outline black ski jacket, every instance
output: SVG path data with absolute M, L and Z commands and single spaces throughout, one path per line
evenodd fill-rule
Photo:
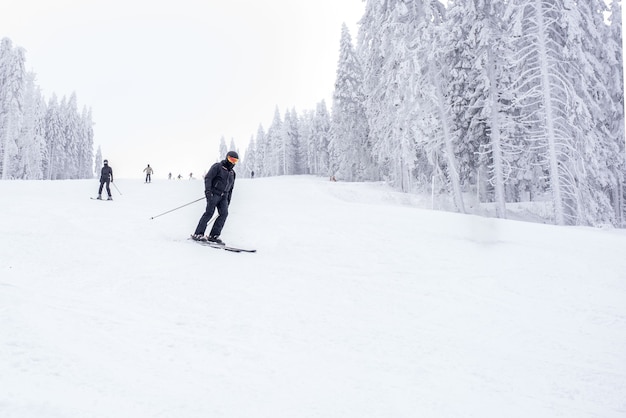
M 113 172 L 111 167 L 107 165 L 101 169 L 101 173 L 100 182 L 113 181 Z
M 204 177 L 205 187 L 205 194 L 207 198 L 211 195 L 217 195 L 228 198 L 227 199 L 230 204 L 236 176 L 236 174 L 233 169 L 233 165 L 226 160 L 216 163 L 212 166 Z

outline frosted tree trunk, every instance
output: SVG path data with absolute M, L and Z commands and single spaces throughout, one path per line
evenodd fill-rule
M 5 180 L 11 178 L 11 165 L 12 151 L 11 153 L 13 140 L 12 135 L 12 112 L 9 105 L 8 113 L 6 119 L 6 126 L 4 127 L 3 150 L 2 180 Z
M 53 177 L 53 170 L 55 162 L 56 156 L 55 148 L 52 144 L 49 149 L 49 157 L 48 172 L 47 179 L 52 181 Z
M 492 152 L 494 176 L 495 182 L 494 187 L 495 191 L 496 213 L 497 217 L 502 218 L 506 218 L 506 203 L 504 187 L 504 172 L 501 142 L 500 111 L 499 104 L 497 83 L 493 50 L 488 50 L 488 57 L 487 70 L 490 84 L 489 99 L 491 103 L 490 121 L 491 133 L 491 148 Z
M 460 183 L 459 174 L 455 157 L 454 146 L 451 138 L 450 127 L 446 110 L 445 102 L 445 98 L 441 89 L 441 86 L 439 81 L 433 73 L 433 83 L 436 89 L 437 103 L 437 108 L 441 123 L 447 163 L 449 180 L 451 184 L 454 202 L 458 210 L 462 213 L 466 213 L 465 211 Z
M 286 133 L 282 133 L 282 161 L 282 175 L 288 175 L 287 162 L 287 142 L 288 136 Z M 286 118 L 286 123 L 288 123 L 287 119 L 287 115 Z
M 545 109 L 546 137 L 547 135 L 549 165 L 550 169 L 550 184 L 553 196 L 555 223 L 559 225 L 565 225 L 565 220 L 559 172 L 558 152 L 556 143 L 555 120 L 555 115 L 552 106 L 552 97 L 549 64 L 549 59 L 547 51 L 546 27 L 544 17 L 542 10 L 542 0 L 535 0 L 535 5 L 537 13 L 537 26 L 538 30 L 537 39 L 537 44 L 540 61 L 540 65 L 542 92 L 543 101 Z

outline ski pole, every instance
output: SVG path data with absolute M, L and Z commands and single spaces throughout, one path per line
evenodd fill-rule
M 119 189 L 115 183 L 113 182 L 111 182 L 114 186 L 116 190 L 117 190 L 120 195 L 122 195 L 121 191 Z
M 198 199 L 183 205 L 167 211 L 160 214 L 154 216 L 149 219 L 154 219 L 161 216 L 174 211 L 182 208 L 192 204 L 201 200 L 205 199 L 205 197 L 202 197 Z

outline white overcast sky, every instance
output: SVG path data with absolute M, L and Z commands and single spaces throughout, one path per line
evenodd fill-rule
M 92 108 L 95 125 L 95 146 L 100 146 L 119 177 L 140 177 L 147 163 L 154 167 L 156 177 L 165 177 L 168 173 L 199 176 L 218 158 L 219 140 L 223 135 L 229 144 L 232 137 L 242 154 L 260 124 L 268 128 L 277 105 L 282 114 L 293 107 L 300 113 L 325 99 L 330 110 L 342 23 L 348 24 L 354 42 L 357 36 L 357 22 L 363 15 L 365 4 L 362 0 L 279 0 L 249 1 L 179 0 L 175 2 L 158 0 L 4 0 L 0 17 L 0 37 L 9 37 L 15 45 L 26 49 L 27 69 L 37 73 L 37 82 L 47 100 L 55 93 L 60 97 L 76 92 L 80 109 L 84 105 Z

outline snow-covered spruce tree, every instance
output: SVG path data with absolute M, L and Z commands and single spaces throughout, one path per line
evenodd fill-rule
M 46 161 L 47 170 L 44 174 L 46 179 L 52 180 L 61 178 L 62 172 L 63 153 L 64 143 L 63 130 L 60 113 L 60 108 L 56 94 L 53 93 L 52 97 L 49 99 L 46 111 L 45 122 L 45 136 L 48 160 Z
M 508 37 L 507 21 L 502 18 L 506 15 L 506 2 L 502 0 L 487 2 L 480 0 L 450 2 L 445 24 L 440 34 L 439 49 L 434 54 L 447 62 L 443 69 L 445 83 L 452 88 L 454 93 L 448 96 L 452 116 L 450 133 L 454 135 L 455 148 L 461 171 L 461 183 L 466 185 L 472 180 L 476 183 L 476 187 L 483 190 L 483 199 L 492 200 L 486 193 L 493 191 L 493 199 L 496 203 L 496 216 L 506 218 L 506 201 L 517 200 L 515 191 L 519 180 L 525 176 L 519 173 L 519 165 L 523 160 L 525 144 L 516 133 L 515 109 L 513 105 L 510 76 L 511 62 L 510 41 Z
M 607 59 L 614 63 L 609 68 L 610 73 L 608 79 L 609 84 L 608 88 L 612 95 L 612 100 L 614 107 L 614 114 L 609 116 L 609 129 L 613 138 L 617 141 L 620 151 L 626 161 L 626 139 L 624 131 L 624 83 L 622 37 L 622 9 L 619 0 L 613 0 L 609 5 L 610 15 L 609 17 L 610 27 L 609 39 L 607 41 Z M 626 182 L 624 177 L 626 174 L 626 167 L 623 165 L 620 171 L 619 186 L 615 193 L 614 201 L 616 202 L 616 218 L 621 227 L 626 227 Z
M 63 117 L 63 135 L 65 139 L 63 169 L 63 178 L 68 179 L 78 179 L 81 168 L 81 160 L 80 160 L 82 136 L 83 133 L 77 108 L 77 103 L 76 94 L 72 93 L 68 101 L 64 102 L 65 106 L 60 110 Z
M 276 107 L 273 120 L 267 132 L 266 138 L 268 147 L 266 156 L 266 165 L 268 170 L 267 175 L 270 176 L 284 175 L 284 163 L 283 159 L 285 154 L 284 149 L 285 144 L 283 136 L 282 119 L 278 107 Z
M 294 108 L 293 112 L 287 111 L 285 112 L 284 121 L 283 121 L 281 134 L 283 143 L 282 150 L 283 153 L 282 158 L 283 167 L 282 168 L 282 174 L 287 175 L 298 174 L 298 118 Z
M 369 124 L 369 134 L 373 147 L 373 156 L 384 178 L 391 184 L 405 191 L 413 190 L 413 179 L 426 183 L 421 172 L 433 170 L 433 166 L 427 162 L 418 146 L 421 134 L 420 127 L 416 126 L 416 118 L 423 117 L 433 119 L 434 125 L 441 116 L 438 112 L 425 114 L 423 97 L 431 98 L 424 90 L 432 90 L 433 74 L 426 70 L 426 58 L 422 54 L 429 38 L 426 33 L 430 24 L 440 20 L 446 8 L 437 0 L 407 1 L 397 0 L 383 2 L 367 1 L 365 14 L 360 23 L 358 49 L 364 72 L 364 90 L 366 97 L 366 112 Z M 453 163 L 455 157 L 442 154 L 443 159 Z M 449 175 L 454 168 L 446 167 Z M 424 161 L 431 167 L 424 167 Z M 419 160 L 423 166 L 417 166 Z M 439 127 L 443 126 L 440 120 Z
M 69 179 L 71 175 L 70 168 L 71 162 L 75 155 L 73 151 L 71 141 L 76 140 L 72 135 L 68 135 L 68 117 L 69 113 L 68 100 L 64 95 L 58 105 L 58 110 L 57 114 L 59 130 L 55 142 L 57 149 L 54 155 L 55 157 L 54 163 L 56 168 L 56 172 L 53 179 Z
M 305 110 L 300 116 L 298 125 L 299 139 L 299 157 L 302 173 L 303 174 L 312 174 L 315 159 L 315 155 L 313 152 L 313 142 L 314 138 L 313 131 L 313 125 L 314 111 L 310 110 Z
M 363 91 L 366 97 L 365 110 L 368 122 L 369 136 L 372 146 L 372 156 L 378 165 L 382 176 L 389 184 L 409 192 L 411 173 L 415 165 L 415 147 L 412 139 L 407 140 L 403 118 L 398 113 L 398 108 L 402 105 L 408 91 L 407 86 L 409 58 L 406 47 L 406 25 L 414 23 L 400 20 L 406 15 L 407 6 L 403 0 L 391 0 L 382 2 L 377 0 L 367 0 L 365 13 L 360 22 L 357 49 L 362 64 L 363 76 Z
M 23 100 L 26 79 L 25 64 L 25 51 L 19 47 L 13 48 L 12 41 L 4 37 L 0 43 L 0 157 L 1 179 L 15 178 L 18 149 L 16 142 L 20 132 L 21 124 Z
M 229 145 L 228 151 L 232 150 L 238 153 L 239 155 L 239 150 L 236 145 L 234 139 L 235 138 L 231 138 Z
M 456 148 L 459 176 L 462 188 L 467 190 L 471 183 L 475 185 L 477 195 L 486 195 L 483 185 L 488 182 L 479 180 L 487 178 L 486 172 L 481 173 L 479 151 L 487 146 L 488 140 L 484 118 L 481 114 L 484 104 L 485 94 L 474 73 L 482 68 L 475 65 L 477 53 L 475 49 L 477 28 L 481 27 L 475 2 L 471 1 L 450 0 L 444 21 L 437 35 L 439 39 L 436 48 L 441 48 L 438 58 L 444 62 L 440 78 L 446 80 L 446 101 L 449 108 L 449 132 L 456 144 Z
M 324 100 L 323 100 L 317 104 L 313 119 L 312 134 L 313 135 L 312 142 L 314 155 L 312 168 L 314 174 L 324 176 L 330 176 L 329 153 L 330 131 L 330 115 L 326 104 Z
M 614 211 L 604 189 L 616 181 L 614 174 L 615 144 L 606 140 L 606 130 L 598 126 L 606 122 L 605 109 L 612 107 L 607 89 L 606 71 L 598 60 L 597 49 L 603 49 L 602 34 L 606 32 L 602 18 L 603 2 L 595 0 L 572 7 L 563 0 L 544 2 L 540 0 L 515 0 L 512 17 L 517 55 L 519 90 L 525 89 L 524 95 L 519 97 L 520 120 L 536 127 L 536 133 L 532 139 L 546 171 L 554 207 L 554 218 L 557 225 L 580 224 L 590 225 L 614 221 Z
M 243 172 L 240 175 L 247 178 L 251 177 L 251 172 L 255 171 L 256 159 L 256 143 L 253 136 L 251 136 L 249 143 L 245 151 L 245 155 L 241 164 L 243 168 Z
M 568 31 L 572 46 L 568 50 L 575 65 L 571 67 L 571 75 L 574 80 L 574 85 L 585 87 L 578 95 L 579 99 L 588 108 L 575 108 L 574 124 L 581 127 L 582 134 L 577 138 L 576 143 L 582 160 L 577 166 L 576 180 L 579 185 L 577 213 L 577 223 L 587 225 L 609 224 L 619 225 L 620 202 L 617 196 L 624 173 L 624 150 L 622 137 L 616 137 L 612 128 L 615 117 L 620 118 L 619 114 L 623 112 L 622 98 L 615 102 L 616 95 L 614 89 L 623 96 L 623 86 L 611 79 L 624 68 L 621 61 L 617 59 L 616 50 L 621 50 L 621 43 L 617 44 L 611 34 L 610 27 L 605 23 L 604 12 L 608 10 L 603 0 L 591 0 L 580 4 L 575 13 L 567 13 L 572 20 L 569 25 L 574 31 Z
M 267 162 L 268 148 L 265 130 L 263 129 L 262 125 L 259 125 L 256 136 L 255 157 L 255 164 L 253 165 L 255 173 L 255 177 L 263 177 L 268 175 L 266 166 Z
M 229 150 L 226 145 L 226 140 L 223 134 L 220 138 L 219 148 L 218 161 L 220 161 L 225 158 L 227 153 Z
M 295 108 L 292 107 L 290 119 L 295 126 L 294 141 L 295 150 L 294 165 L 294 174 L 306 174 L 308 171 L 307 166 L 308 146 L 307 141 L 303 136 L 303 130 L 302 126 L 305 122 L 302 116 L 298 115 Z
M 414 3 L 410 4 L 401 20 L 404 24 L 407 35 L 406 47 L 409 52 L 410 59 L 406 66 L 409 93 L 405 101 L 399 104 L 399 113 L 404 119 L 405 131 L 415 143 L 415 162 L 423 155 L 427 156 L 430 167 L 418 166 L 416 171 L 434 171 L 442 179 L 439 183 L 445 185 L 452 198 L 454 205 L 459 212 L 465 213 L 457 156 L 459 142 L 452 131 L 453 123 L 449 103 L 450 67 L 454 58 L 452 45 L 444 34 L 443 22 L 445 10 L 440 1 L 427 1 L 422 3 Z
M 572 150 L 566 163 L 561 162 L 560 167 L 562 171 L 560 175 L 564 189 L 569 192 L 565 201 L 567 223 L 591 225 L 616 222 L 615 209 L 619 204 L 612 201 L 619 186 L 619 178 L 622 177 L 619 144 L 611 135 L 609 120 L 614 113 L 612 94 L 607 88 L 611 71 L 610 67 L 615 64 L 608 28 L 603 18 L 604 2 L 596 0 L 580 4 L 572 9 L 565 4 L 563 14 L 563 25 L 566 47 L 563 51 L 563 57 L 570 65 L 566 68 L 573 90 L 571 94 L 573 103 L 568 113 L 568 121 L 571 125 Z
M 0 175 L 2 179 L 10 178 L 33 179 L 54 179 L 91 177 L 91 167 L 93 156 L 93 130 L 85 129 L 83 119 L 77 110 L 75 93 L 67 101 L 64 97 L 60 104 L 54 95 L 48 107 L 35 83 L 35 74 L 24 72 L 25 50 L 18 47 L 14 48 L 10 39 L 4 38 L 0 43 Z
M 79 178 L 84 179 L 92 178 L 93 176 L 92 168 L 93 160 L 93 152 L 94 136 L 92 114 L 91 109 L 84 107 L 80 118 L 81 140 L 79 148 L 80 167 L 79 174 Z
M 94 168 L 94 173 L 95 177 L 100 177 L 101 170 L 103 163 L 103 158 L 101 148 L 102 147 L 98 146 L 95 157 Z
M 349 181 L 356 181 L 373 180 L 373 164 L 371 154 L 372 150 L 369 141 L 367 119 L 365 112 L 365 96 L 363 92 L 363 77 L 361 65 L 356 55 L 348 28 L 344 22 L 341 32 L 339 60 L 337 67 L 331 119 L 331 130 L 330 151 L 331 171 L 339 178 Z
M 29 72 L 26 76 L 26 82 L 24 94 L 24 99 L 22 125 L 17 142 L 17 146 L 18 150 L 15 177 L 21 179 L 39 180 L 43 179 L 43 162 L 45 154 L 44 122 L 45 112 L 45 103 L 40 90 L 35 83 L 36 74 Z

